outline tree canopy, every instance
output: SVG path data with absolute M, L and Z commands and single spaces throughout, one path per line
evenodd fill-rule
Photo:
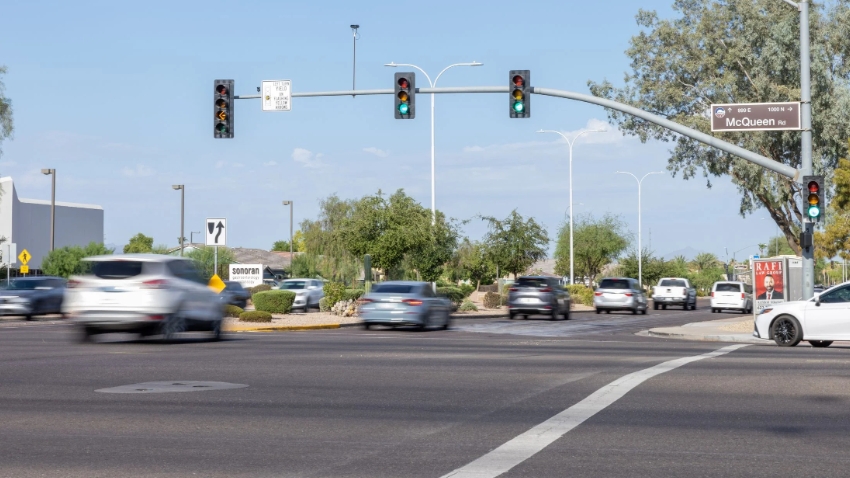
M 49 252 L 42 261 L 41 268 L 44 274 L 49 275 L 67 278 L 72 275 L 79 275 L 87 273 L 90 269 L 90 264 L 81 260 L 88 257 L 112 254 L 114 251 L 105 247 L 102 243 L 91 242 L 86 247 L 74 246 L 68 246 L 55 249 Z
M 784 2 L 773 0 L 675 0 L 673 6 L 678 18 L 662 21 L 654 11 L 639 10 L 636 23 L 645 30 L 633 37 L 626 53 L 631 60 L 631 72 L 625 75 L 625 85 L 618 88 L 608 81 L 588 82 L 592 94 L 634 106 L 711 135 L 709 105 L 716 103 L 800 101 L 799 13 Z M 799 252 L 799 232 L 802 219 L 800 185 L 751 163 L 637 118 L 609 110 L 609 116 L 625 134 L 636 135 L 644 142 L 650 139 L 676 142 L 668 161 L 668 170 L 689 180 L 701 172 L 711 188 L 711 178 L 728 176 L 737 187 L 741 197 L 739 213 L 744 216 L 761 207 L 766 208 L 794 250 Z M 829 172 L 845 152 L 850 130 L 850 0 L 837 0 L 828 4 L 812 4 L 810 10 L 813 156 L 815 172 Z M 714 133 L 717 137 L 796 168 L 801 164 L 801 133 L 794 131 Z
M 142 233 L 138 233 L 130 239 L 128 244 L 124 246 L 123 251 L 125 254 L 130 253 L 148 253 L 152 252 L 154 238 L 146 236 Z
M 514 209 L 505 220 L 499 220 L 493 217 L 481 217 L 489 223 L 489 231 L 484 239 L 487 259 L 498 267 L 501 273 L 511 273 L 516 278 L 518 274 L 523 273 L 537 261 L 546 257 L 546 251 L 549 241 L 546 229 L 531 218 L 525 219 Z
M 12 100 L 4 96 L 5 90 L 5 86 L 2 80 L 2 76 L 6 74 L 7 70 L 6 66 L 0 66 L 0 145 L 6 139 L 11 137 L 14 130 L 12 111 Z M 2 156 L 2 148 L 0 148 L 0 156 Z
M 573 225 L 575 270 L 573 276 L 581 278 L 587 278 L 592 283 L 605 266 L 612 262 L 628 247 L 631 236 L 625 229 L 625 225 L 619 217 L 607 214 L 597 219 L 594 215 L 586 214 L 576 218 Z M 556 265 L 555 272 L 563 276 L 569 276 L 570 258 L 569 224 L 565 223 L 560 229 L 555 252 Z

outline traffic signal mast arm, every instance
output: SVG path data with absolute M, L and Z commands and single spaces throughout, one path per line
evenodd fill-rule
M 570 99 L 598 105 L 638 117 L 700 142 L 734 155 L 799 182 L 801 178 L 801 172 L 794 168 L 709 135 L 634 107 L 595 96 L 561 90 L 536 87 L 531 87 L 531 92 L 535 94 Z M 490 86 L 488 87 L 454 87 L 416 88 L 416 92 L 424 94 L 461 93 L 508 93 L 512 90 L 507 86 Z M 292 97 L 353 96 L 378 95 L 386 94 L 394 95 L 394 89 L 389 89 L 362 90 L 292 93 Z M 237 99 L 259 99 L 261 95 L 243 95 L 233 97 Z

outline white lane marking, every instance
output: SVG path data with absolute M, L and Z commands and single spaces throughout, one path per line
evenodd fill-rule
M 498 447 L 494 450 L 468 464 L 445 475 L 440 478 L 494 478 L 504 473 L 537 453 L 586 420 L 615 402 L 631 390 L 648 379 L 693 362 L 726 354 L 748 345 L 738 344 L 724 347 L 709 353 L 671 360 L 624 376 L 601 388 L 578 403 Z

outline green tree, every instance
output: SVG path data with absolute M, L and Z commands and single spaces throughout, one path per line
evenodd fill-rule
M 573 276 L 580 278 L 587 278 L 591 285 L 604 267 L 614 261 L 629 245 L 630 235 L 626 230 L 625 225 L 619 217 L 609 214 L 597 218 L 587 213 L 576 218 L 573 225 L 575 270 Z M 555 252 L 556 265 L 555 272 L 563 276 L 569 276 L 570 258 L 570 233 L 569 224 L 565 223 L 560 229 Z
M 271 251 L 274 252 L 290 252 L 290 243 L 285 240 L 279 240 L 274 242 Z
M 824 215 L 825 225 L 824 229 L 815 233 L 815 253 L 817 258 L 830 259 L 838 256 L 845 260 L 850 259 L 850 160 L 841 157 L 834 171 L 834 194 Z M 850 139 L 847 144 L 850 146 Z
M 215 273 L 223 280 L 229 280 L 229 264 L 236 262 L 232 251 L 226 247 L 218 247 L 218 271 L 215 270 L 215 247 L 200 246 L 198 249 L 189 250 L 185 253 L 187 257 L 193 260 L 202 276 L 207 282 Z
M 68 246 L 55 249 L 49 252 L 42 261 L 41 268 L 45 275 L 59 276 L 66 278 L 72 275 L 77 275 L 86 274 L 90 269 L 90 264 L 81 260 L 88 257 L 112 254 L 114 251 L 105 247 L 102 243 L 91 242 L 86 247 L 74 246 Z
M 434 282 L 442 276 L 446 265 L 452 258 L 454 251 L 457 246 L 459 234 L 455 223 L 447 220 L 442 212 L 437 211 L 435 224 L 431 224 L 428 218 L 423 218 L 428 231 L 422 241 L 412 251 L 408 252 L 409 263 L 412 268 L 419 272 L 421 279 L 430 282 Z
M 499 220 L 493 217 L 481 217 L 489 223 L 489 231 L 484 239 L 487 259 L 498 267 L 501 273 L 511 273 L 516 278 L 518 274 L 525 272 L 534 263 L 546 257 L 546 251 L 549 241 L 546 229 L 540 225 L 532 218 L 526 220 L 514 209 L 505 220 Z
M 471 241 L 467 238 L 464 238 L 455 251 L 450 262 L 450 275 L 452 280 L 456 282 L 460 280 L 469 280 L 476 284 L 476 290 L 482 282 L 488 284 L 494 282 L 496 278 L 496 266 L 486 257 L 486 249 L 484 245 L 478 242 Z
M 682 267 L 686 267 L 687 262 L 681 256 L 681 261 L 675 260 L 667 261 L 655 256 L 653 252 L 644 247 L 641 258 L 642 264 L 642 282 L 646 288 L 656 284 L 661 277 L 686 277 L 682 270 L 676 270 Z M 636 249 L 631 249 L 619 262 L 617 273 L 622 276 L 637 279 L 639 278 L 639 265 Z
M 314 254 L 307 253 L 303 254 L 295 255 L 292 260 L 290 269 L 291 273 L 291 277 L 304 278 L 310 278 L 321 277 L 320 264 L 320 258 Z
M 151 253 L 153 246 L 153 238 L 146 236 L 141 233 L 139 233 L 130 239 L 128 244 L 124 246 L 123 251 L 125 254 L 130 253 Z
M 709 105 L 716 103 L 799 101 L 800 95 L 799 13 L 783 2 L 774 0 L 675 0 L 673 7 L 678 14 L 676 19 L 661 20 L 654 11 L 639 10 L 636 19 L 643 31 L 632 38 L 626 53 L 631 60 L 631 72 L 626 74 L 624 87 L 618 88 L 608 81 L 588 82 L 592 94 L 634 106 L 711 135 Z M 689 180 L 701 172 L 710 188 L 712 177 L 729 176 L 741 195 L 739 212 L 743 217 L 761 207 L 766 208 L 794 250 L 799 252 L 802 193 L 800 185 L 751 163 L 636 118 L 609 109 L 609 116 L 624 133 L 638 136 L 644 142 L 650 139 L 676 142 L 668 162 L 668 170 Z M 850 135 L 850 9 L 846 0 L 812 4 L 810 15 L 812 61 L 811 65 L 813 153 L 816 171 L 829 171 L 846 150 L 845 141 Z M 748 132 L 716 132 L 717 137 L 795 168 L 801 166 L 801 133 L 792 131 Z
M 152 247 L 150 252 L 154 254 L 160 254 L 165 255 L 169 254 L 169 253 L 171 249 L 167 245 L 163 244 L 159 244 L 157 245 Z
M 699 253 L 694 259 L 691 264 L 696 271 L 699 272 L 718 267 L 720 262 L 715 254 L 709 253 Z
M 5 90 L 5 86 L 2 80 L 2 76 L 6 73 L 7 70 L 5 66 L 0 66 L 0 145 L 2 145 L 3 140 L 12 137 L 13 129 L 13 120 L 11 99 L 4 96 Z M 0 197 L 2 197 L 3 192 L 0 186 Z M 0 156 L 2 156 L 2 148 L 0 147 Z
M 319 215 L 316 220 L 302 220 L 300 231 L 303 231 L 303 240 L 299 241 L 298 237 L 294 238 L 296 245 L 303 242 L 303 247 L 299 246 L 301 252 L 314 255 L 319 258 L 318 268 L 323 277 L 336 281 L 346 282 L 355 278 L 360 272 L 362 258 L 357 258 L 348 252 L 341 234 L 341 228 L 344 221 L 350 216 L 353 206 L 353 201 L 341 200 L 335 194 L 325 199 L 320 201 Z

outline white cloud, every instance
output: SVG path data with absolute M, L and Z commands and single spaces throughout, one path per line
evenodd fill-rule
M 245 164 L 236 162 L 232 164 L 232 167 L 237 168 L 241 168 L 245 166 L 243 165 Z
M 147 166 L 141 164 L 137 164 L 135 168 L 124 167 L 123 172 L 124 175 L 130 177 L 145 177 L 154 175 L 154 170 Z
M 12 167 L 17 165 L 18 164 L 14 161 L 0 161 L 0 167 Z
M 464 153 L 475 153 L 484 151 L 484 148 L 480 147 L 482 146 L 477 146 L 464 147 L 463 150 Z
M 368 148 L 363 148 L 363 151 L 369 153 L 373 154 L 381 158 L 384 158 L 388 156 L 388 152 L 380 149 L 376 147 L 366 147 Z
M 276 166 L 278 163 L 276 161 L 272 160 L 273 161 L 269 161 L 262 164 L 265 166 Z
M 222 160 L 220 160 L 215 164 L 215 168 L 218 169 L 220 169 L 226 165 L 226 162 Z
M 309 168 L 318 168 L 324 165 L 321 160 L 323 155 L 320 153 L 316 154 L 306 149 L 300 148 L 295 148 L 292 154 L 292 159 L 297 162 L 302 163 L 303 166 Z

